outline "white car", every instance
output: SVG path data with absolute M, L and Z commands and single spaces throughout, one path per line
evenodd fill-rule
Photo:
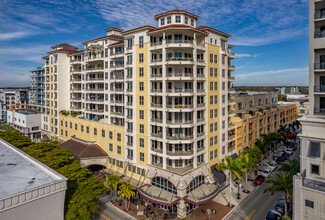
M 277 169 L 278 165 L 275 161 L 274 161 L 270 162 L 270 163 L 268 167 L 268 169 L 273 171 Z
M 265 169 L 264 172 L 263 170 L 261 175 L 265 177 L 266 179 L 269 175 L 270 173 L 271 175 L 272 170 L 271 170 L 269 168 Z
M 293 149 L 289 148 L 284 151 L 289 155 L 292 155 L 293 153 Z

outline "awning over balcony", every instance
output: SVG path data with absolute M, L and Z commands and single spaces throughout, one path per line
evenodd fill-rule
M 180 198 L 176 196 L 176 195 L 165 190 L 163 190 L 157 187 L 148 185 L 145 185 L 140 188 L 137 189 L 139 194 L 144 198 L 148 200 L 153 203 L 166 206 L 172 206 L 178 202 L 179 200 L 180 202 Z

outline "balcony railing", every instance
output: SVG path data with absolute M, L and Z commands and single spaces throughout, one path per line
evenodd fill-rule
M 188 150 L 190 151 L 177 151 L 173 152 L 171 151 L 167 151 L 166 154 L 170 156 L 189 156 L 193 154 L 195 152 L 192 150 Z
M 162 89 L 151 89 L 151 92 L 160 93 L 162 92 Z
M 167 73 L 166 76 L 169 77 L 193 77 L 193 73 L 179 73 L 173 72 L 175 73 Z
M 195 90 L 191 89 L 183 89 L 177 88 L 179 89 L 167 89 L 167 92 L 177 92 L 175 93 L 184 92 L 192 92 Z
M 162 106 L 162 104 L 155 103 L 151 103 L 151 107 L 156 107 L 161 108 Z
M 151 136 L 156 137 L 162 138 L 162 133 L 151 133 Z
M 325 85 L 321 86 L 314 86 L 314 92 L 325 92 Z
M 166 40 L 167 45 L 168 44 L 170 44 L 177 43 L 175 44 L 182 43 L 193 44 L 193 40 Z
M 314 111 L 315 114 L 320 114 L 324 115 L 325 113 L 325 108 L 315 108 Z
M 154 122 L 162 123 L 162 119 L 158 118 L 151 118 L 151 121 Z
M 167 135 L 167 139 L 172 140 L 187 140 L 192 139 L 195 137 L 192 135 L 183 135 L 177 134 L 173 134 L 171 135 Z
M 303 178 L 303 183 L 301 184 L 305 187 L 306 187 L 317 190 L 325 192 L 325 182 L 323 182 L 315 180 L 305 178 L 304 180 Z
M 315 12 L 314 17 L 314 19 L 318 19 L 325 18 L 325 12 L 323 12 L 317 11 L 319 12 Z
M 162 77 L 162 74 L 151 74 L 151 77 Z
M 323 63 L 314 63 L 314 69 L 317 70 L 325 69 L 325 62 L 321 62 Z
M 169 108 L 177 108 L 181 109 L 182 108 L 193 108 L 193 104 L 187 105 L 183 105 L 181 104 L 177 105 L 173 105 L 167 104 L 166 107 Z
M 167 124 L 191 124 L 195 121 L 192 120 L 167 120 Z
M 325 36 L 325 31 L 316 31 L 314 35 L 314 38 L 324 38 Z
M 152 59 L 151 62 L 153 63 L 158 62 L 162 62 L 162 59 L 160 58 L 156 59 Z
M 151 42 L 150 44 L 151 46 L 155 46 L 162 45 L 162 41 L 158 42 Z
M 166 61 L 193 61 L 193 58 L 183 57 L 170 57 L 166 58 Z

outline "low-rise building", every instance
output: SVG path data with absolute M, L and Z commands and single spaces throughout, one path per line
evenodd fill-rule
M 0 182 L 0 220 L 27 219 L 36 219 L 59 220 L 64 220 L 64 208 L 65 194 L 67 187 L 67 178 L 56 172 L 30 156 L 15 147 L 0 139 L 0 148 L 1 162 L 0 171 L 1 175 Z
M 9 110 L 20 108 L 26 108 L 27 103 L 28 105 L 29 89 L 27 88 L 8 88 L 6 89 L 0 89 L 0 104 L 1 102 L 0 109 L 0 120 L 6 120 L 6 111 Z
M 41 138 L 41 114 L 27 111 L 7 111 L 7 123 L 14 128 L 20 132 L 24 133 L 24 135 L 28 136 L 32 139 L 37 139 Z

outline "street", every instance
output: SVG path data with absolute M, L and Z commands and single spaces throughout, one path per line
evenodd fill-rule
M 240 205 L 233 213 L 226 218 L 228 220 L 260 220 L 265 219 L 266 216 L 269 210 L 274 210 L 274 208 L 278 199 L 283 198 L 283 193 L 277 193 L 272 196 L 271 193 L 264 193 L 264 190 L 268 187 L 268 183 L 265 182 L 257 189 L 242 203 Z M 299 161 L 299 155 L 300 147 L 298 147 L 298 149 L 294 152 L 292 156 L 290 156 L 290 159 L 295 159 Z M 273 172 L 278 174 L 278 171 Z M 298 143 L 297 146 L 299 145 Z

